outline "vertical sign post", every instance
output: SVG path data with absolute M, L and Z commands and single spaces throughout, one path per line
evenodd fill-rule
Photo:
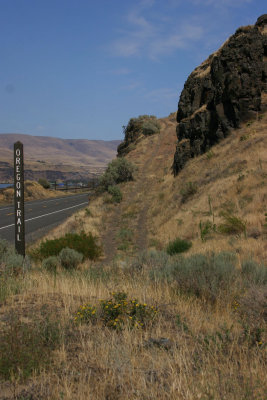
M 23 144 L 19 141 L 14 144 L 14 196 L 15 218 L 15 246 L 17 253 L 25 257 L 25 232 L 24 209 L 24 172 L 23 149 Z

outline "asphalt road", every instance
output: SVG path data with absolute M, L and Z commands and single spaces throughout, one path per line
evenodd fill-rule
M 78 210 L 85 207 L 88 203 L 88 192 L 80 194 L 44 200 L 25 202 L 25 234 L 26 244 L 40 238 L 51 229 L 63 222 L 68 217 Z M 14 244 L 15 226 L 14 205 L 10 206 L 6 206 L 0 207 L 0 238 L 5 239 Z

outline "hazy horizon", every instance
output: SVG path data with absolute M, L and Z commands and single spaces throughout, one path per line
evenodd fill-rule
M 79 140 L 84 141 L 82 140 L 95 141 L 99 141 L 110 142 L 110 141 L 114 142 L 118 141 L 122 141 L 122 139 L 97 139 L 79 138 L 63 138 L 55 136 L 43 135 L 37 135 L 24 133 L 18 132 L 10 132 L 8 133 L 4 132 L 0 132 L 0 135 L 14 135 L 29 136 L 42 138 L 48 138 L 64 140 Z

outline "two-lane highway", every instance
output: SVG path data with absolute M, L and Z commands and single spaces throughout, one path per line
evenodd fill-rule
M 25 202 L 25 228 L 26 244 L 42 236 L 52 228 L 58 225 L 80 208 L 84 208 L 88 203 L 88 193 L 80 194 L 50 199 Z M 11 206 L 0 207 L 0 237 L 14 243 L 15 227 L 14 205 L 9 205 Z

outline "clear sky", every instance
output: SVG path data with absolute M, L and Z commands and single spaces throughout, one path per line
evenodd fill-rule
M 0 0 L 0 133 L 18 133 L 65 138 L 78 138 L 110 140 L 123 138 L 122 126 L 131 118 L 143 114 L 151 114 L 162 117 L 176 111 L 180 93 L 186 79 L 193 69 L 212 53 L 241 25 L 254 24 L 259 16 L 267 12 L 266 0 Z

